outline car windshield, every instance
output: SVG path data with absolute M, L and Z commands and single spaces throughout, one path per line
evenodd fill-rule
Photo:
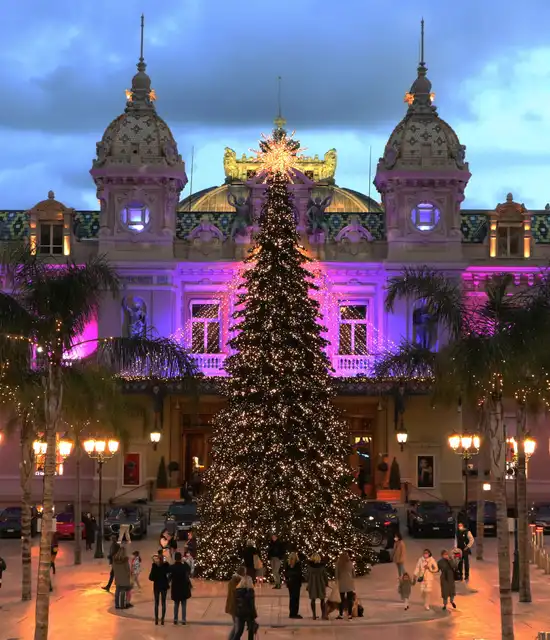
M 450 514 L 450 508 L 446 505 L 442 503 L 431 503 L 425 502 L 427 503 L 419 503 L 418 507 L 418 511 L 420 511 L 428 514 L 437 513 L 441 513 Z
M 57 522 L 64 523 L 70 523 L 74 521 L 74 518 L 72 513 L 61 513 L 56 518 Z
M 539 516 L 550 516 L 550 504 L 545 504 L 543 505 L 538 505 L 536 508 L 536 514 Z
M 390 503 L 384 502 L 374 502 L 367 504 L 367 509 L 384 513 L 393 513 L 394 509 Z
M 170 506 L 168 511 L 168 515 L 177 517 L 180 516 L 195 516 L 197 513 L 197 508 L 196 504 L 183 504 L 181 505 L 174 505 Z
M 107 517 L 114 519 L 118 518 L 119 519 L 126 519 L 137 518 L 137 510 L 129 508 L 113 508 L 108 512 Z
M 21 515 L 21 508 L 19 507 L 8 507 L 1 512 L 2 517 L 20 517 Z

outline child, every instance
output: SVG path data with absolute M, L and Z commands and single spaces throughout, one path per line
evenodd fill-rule
M 141 572 L 141 559 L 139 551 L 133 551 L 132 555 L 131 566 L 131 573 L 132 587 L 137 587 L 141 592 L 141 586 L 139 580 L 139 576 Z
M 412 583 L 410 575 L 405 571 L 399 580 L 398 592 L 402 600 L 405 605 L 405 610 L 409 610 L 409 601 L 412 587 Z
M 455 580 L 461 581 L 461 575 L 459 569 L 462 558 L 462 550 L 456 547 L 451 550 L 451 557 L 454 563 L 455 568 L 454 573 Z
M 192 556 L 189 552 L 186 552 L 184 557 L 184 561 L 189 565 L 190 571 L 190 576 L 192 577 L 194 576 L 195 564 L 194 558 Z

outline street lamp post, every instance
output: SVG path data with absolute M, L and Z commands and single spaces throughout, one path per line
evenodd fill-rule
M 448 439 L 450 447 L 454 452 L 462 457 L 463 465 L 463 470 L 465 481 L 465 509 L 467 512 L 468 506 L 468 483 L 469 479 L 468 468 L 468 460 L 479 453 L 480 445 L 480 437 L 478 434 L 474 434 L 467 432 L 460 434 L 454 432 Z
M 152 444 L 155 451 L 157 450 L 158 443 L 160 442 L 161 438 L 161 432 L 157 430 L 155 430 L 150 433 L 150 440 Z
M 100 559 L 104 558 L 103 545 L 103 523 L 102 494 L 103 464 L 114 456 L 117 452 L 119 448 L 119 442 L 113 438 L 108 440 L 102 439 L 91 438 L 84 441 L 83 446 L 89 457 L 98 463 L 99 486 L 98 495 L 99 500 L 98 517 L 99 519 L 96 538 L 96 545 L 94 554 L 94 558 Z
M 514 477 L 514 550 L 512 574 L 511 586 L 511 590 L 518 593 L 520 589 L 519 564 L 519 541 L 518 486 L 518 443 L 515 438 L 511 437 L 506 440 L 513 448 L 513 457 L 512 466 Z M 523 443 L 526 461 L 533 455 L 536 447 L 536 441 L 531 437 L 526 435 Z

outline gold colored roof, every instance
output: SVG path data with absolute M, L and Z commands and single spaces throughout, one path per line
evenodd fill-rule
M 317 154 L 313 157 L 303 156 L 297 159 L 295 168 L 315 182 L 326 180 L 334 180 L 337 163 L 337 153 L 336 149 L 331 149 L 324 154 L 323 160 Z M 253 156 L 247 157 L 245 153 L 238 159 L 236 153 L 233 149 L 226 147 L 224 154 L 224 169 L 226 178 L 244 182 L 254 176 L 258 170 L 258 165 Z

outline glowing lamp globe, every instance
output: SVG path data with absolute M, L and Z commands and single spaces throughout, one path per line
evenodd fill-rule
M 104 453 L 106 449 L 107 445 L 106 441 L 104 440 L 99 439 L 95 441 L 95 451 L 100 454 Z
M 113 454 L 117 453 L 117 452 L 119 448 L 119 443 L 118 441 L 114 439 L 110 439 L 107 444 L 107 446 L 109 453 Z
M 454 451 L 458 450 L 461 444 L 461 439 L 459 435 L 455 432 L 448 438 L 449 445 Z
M 473 447 L 477 450 L 481 449 L 480 448 L 481 442 L 480 436 L 478 435 L 474 435 L 473 438 Z
M 84 449 L 87 454 L 92 454 L 95 450 L 95 439 L 91 438 L 86 440 L 85 440 L 83 444 Z
M 473 438 L 471 435 L 467 434 L 463 434 L 461 438 L 461 445 L 463 449 L 467 451 L 468 450 L 472 447 Z
M 150 434 L 150 439 L 153 444 L 158 444 L 160 441 L 161 437 L 161 433 L 158 431 L 152 431 Z
M 535 451 L 536 447 L 536 441 L 532 438 L 528 436 L 528 437 L 525 438 L 524 445 L 525 455 L 528 457 L 532 456 Z
M 33 448 L 35 455 L 45 455 L 47 450 L 47 444 L 45 441 L 41 440 L 35 440 L 33 443 Z
M 491 489 L 491 484 L 489 483 L 483 483 L 483 491 L 490 491 Z
M 72 441 L 65 436 L 64 436 L 58 440 L 58 451 L 61 457 L 64 458 L 68 457 L 71 453 L 73 445 Z

